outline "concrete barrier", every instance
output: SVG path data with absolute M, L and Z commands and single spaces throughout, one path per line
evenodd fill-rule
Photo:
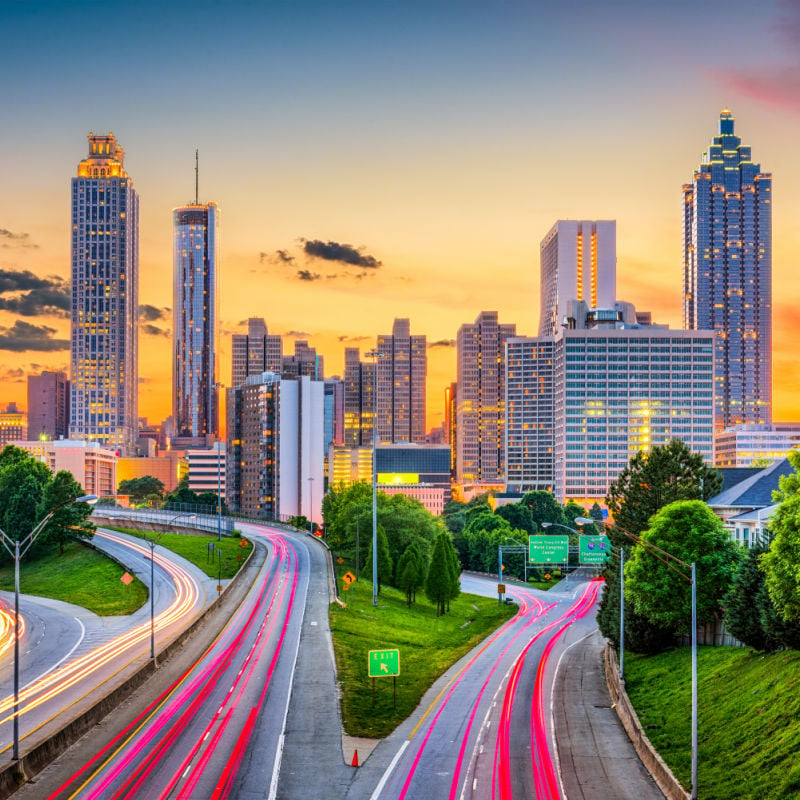
M 0 800 L 4 800 L 14 793 L 25 782 L 48 765 L 98 723 L 110 712 L 126 699 L 155 672 L 156 667 L 152 661 L 147 661 L 128 678 L 101 698 L 87 710 L 63 726 L 45 740 L 34 746 L 28 752 L 21 752 L 19 762 L 11 762 L 0 769 Z M 241 568 L 225 588 L 199 616 L 192 624 L 179 634 L 157 654 L 157 659 L 165 660 L 175 653 L 194 633 L 220 612 L 223 597 L 244 580 L 253 557 L 257 549 L 266 551 L 264 546 L 254 541 L 254 546 Z
M 606 643 L 604 654 L 604 665 L 607 687 L 618 716 L 643 764 L 659 788 L 668 800 L 689 800 L 690 794 L 684 789 L 648 739 L 625 690 L 624 681 L 620 682 L 616 654 L 610 644 Z

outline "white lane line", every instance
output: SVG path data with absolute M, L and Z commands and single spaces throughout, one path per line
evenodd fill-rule
M 79 618 L 73 617 L 80 627 L 81 631 L 80 637 L 73 647 L 57 662 L 46 670 L 23 686 L 22 690 L 26 689 L 58 668 L 63 663 L 67 660 L 83 641 L 85 637 L 86 631 L 85 626 Z
M 370 800 L 378 800 L 383 789 L 397 763 L 410 743 L 410 739 L 406 739 L 390 763 L 370 798 Z
M 555 687 L 563 658 L 569 650 L 593 634 L 595 630 L 591 630 L 586 634 L 571 645 L 564 649 L 557 663 L 553 679 L 553 683 L 551 687 L 550 706 L 551 751 L 555 757 L 555 764 L 558 777 L 561 797 L 566 798 L 559 758 L 555 737 L 554 710 L 554 703 Z

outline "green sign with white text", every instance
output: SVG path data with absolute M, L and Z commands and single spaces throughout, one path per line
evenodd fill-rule
M 579 536 L 579 564 L 604 564 L 610 555 L 610 542 L 607 536 L 602 535 L 598 536 Z
M 529 537 L 529 562 L 536 564 L 564 564 L 568 563 L 569 541 L 568 536 L 554 535 L 537 535 Z
M 389 650 L 379 650 L 369 651 L 368 656 L 368 676 L 372 678 L 379 677 L 398 676 L 400 673 L 400 667 L 399 650 L 395 649 Z

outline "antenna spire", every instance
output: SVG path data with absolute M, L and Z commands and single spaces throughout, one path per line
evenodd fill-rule
M 199 150 L 196 149 L 196 153 L 195 178 L 195 205 L 199 205 Z

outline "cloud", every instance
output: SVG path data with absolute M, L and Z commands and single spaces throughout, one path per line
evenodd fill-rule
M 69 315 L 71 299 L 69 288 L 65 281 L 57 276 L 41 278 L 26 270 L 21 271 L 0 269 L 0 310 L 10 311 L 25 316 L 49 315 L 65 318 Z
M 140 385 L 143 384 L 151 383 L 152 379 L 147 377 L 141 376 L 138 377 L 138 382 Z
M 378 268 L 383 264 L 372 255 L 364 254 L 359 249 L 347 244 L 343 244 L 332 241 L 324 242 L 320 240 L 303 240 L 305 254 L 312 257 L 357 266 L 363 268 Z
M 262 264 L 266 263 L 281 264 L 294 264 L 296 259 L 287 249 L 279 249 L 270 253 L 263 251 L 259 253 L 259 263 Z
M 309 338 L 312 334 L 302 331 L 291 330 L 282 335 L 294 338 Z
M 438 348 L 451 348 L 456 346 L 456 340 L 452 339 L 442 339 L 437 341 L 429 342 L 427 346 L 429 349 Z
M 371 339 L 367 336 L 350 336 L 342 335 L 338 337 L 338 342 L 359 342 Z
M 57 339 L 52 337 L 56 330 L 47 326 L 37 326 L 17 319 L 11 328 L 0 327 L 0 350 L 6 350 L 15 352 L 36 351 L 55 351 L 69 349 L 69 339 Z
M 146 335 L 161 337 L 167 337 L 170 335 L 170 331 L 149 323 L 145 323 L 140 326 L 141 331 Z
M 169 307 L 158 308 L 154 306 L 145 304 L 139 306 L 139 319 L 143 321 L 150 322 L 169 319 L 171 311 Z
M 739 93 L 795 113 L 800 113 L 800 3 L 796 0 L 783 0 L 779 4 L 780 11 L 772 29 L 777 49 L 782 47 L 787 53 L 783 63 L 768 67 L 738 70 L 712 71 L 711 75 L 720 84 Z
M 30 241 L 30 235 L 27 233 L 14 233 L 6 229 L 0 229 L 0 239 L 4 240 L 2 246 L 5 248 L 19 247 L 33 249 L 38 249 L 39 245 L 35 244 Z
M 0 367 L 0 381 L 7 383 L 22 383 L 26 374 L 22 368 L 10 368 Z
M 322 277 L 319 273 L 314 273 L 309 270 L 304 269 L 297 271 L 297 277 L 302 281 L 306 281 L 310 282 L 318 280 Z

